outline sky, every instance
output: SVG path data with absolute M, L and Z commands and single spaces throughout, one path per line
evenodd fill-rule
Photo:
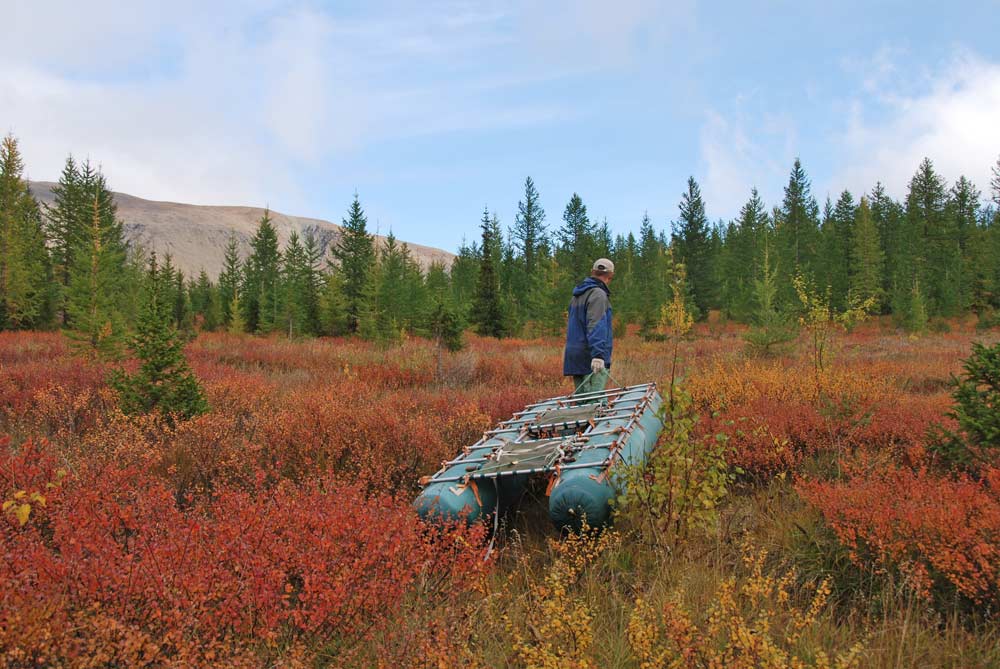
M 778 205 L 793 161 L 800 156 L 820 202 L 847 189 L 859 196 L 880 180 L 899 198 L 923 157 L 929 157 L 949 183 L 965 174 L 987 195 L 991 169 L 1000 154 L 1000 0 L 973 2 L 655 2 L 650 0 L 346 2 L 258 0 L 130 0 L 1 0 L 7 21 L 0 51 L 0 128 L 18 137 L 30 179 L 55 181 L 68 154 L 100 164 L 114 190 L 150 199 L 206 204 L 265 205 L 283 213 L 339 221 L 358 192 L 373 231 L 451 250 L 476 237 L 483 208 L 495 211 L 504 227 L 512 225 L 526 175 L 536 182 L 551 230 L 558 227 L 567 200 L 579 192 L 593 220 L 607 220 L 613 233 L 636 232 L 645 211 L 659 229 L 669 229 L 689 175 L 700 183 L 711 220 L 731 220 L 756 186 L 768 205 Z

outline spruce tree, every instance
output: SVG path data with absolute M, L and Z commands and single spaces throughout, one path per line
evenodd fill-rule
M 725 257 L 726 267 L 722 277 L 722 285 L 725 292 L 725 306 L 730 315 L 741 321 L 749 320 L 754 311 L 754 282 L 761 278 L 760 273 L 763 263 L 763 250 L 766 243 L 770 221 L 765 205 L 756 188 L 753 188 L 749 199 L 741 208 L 738 219 L 725 238 Z
M 201 270 L 196 281 L 190 285 L 188 299 L 192 313 L 199 329 L 206 331 L 213 331 L 219 328 L 223 323 L 222 307 L 220 302 L 218 286 L 214 285 L 205 270 Z
M 190 299 L 190 291 L 182 271 L 178 270 L 175 275 L 174 300 L 174 315 L 175 325 L 179 332 L 187 339 L 193 339 L 195 335 L 195 331 L 194 314 Z
M 900 302 L 899 294 L 909 287 L 904 287 L 905 272 L 900 267 L 908 262 L 908 240 L 903 238 L 903 214 L 901 205 L 887 195 L 883 185 L 879 182 L 872 190 L 869 201 L 872 218 L 876 228 L 881 245 L 884 267 L 882 274 L 882 312 L 889 313 L 892 309 L 892 305 Z
M 320 333 L 320 296 L 323 286 L 323 280 L 321 268 L 322 251 L 313 231 L 309 230 L 305 232 L 303 244 L 304 262 L 301 282 L 303 293 L 302 302 L 305 315 L 304 331 L 312 335 Z
M 332 336 L 342 336 L 350 333 L 347 309 L 347 302 L 343 287 L 343 282 L 339 269 L 335 268 L 324 276 L 319 297 L 319 308 L 320 332 L 325 335 Z
M 405 308 L 404 313 L 404 321 L 407 331 L 414 334 L 426 335 L 427 331 L 423 328 L 426 323 L 426 315 L 431 306 L 429 295 L 423 272 L 421 266 L 413 257 L 408 245 L 404 242 L 401 247 L 401 252 L 403 260 L 403 291 Z
M 331 247 L 331 253 L 340 273 L 347 307 L 349 329 L 353 332 L 357 332 L 360 315 L 365 308 L 363 301 L 366 284 L 370 277 L 370 273 L 375 260 L 374 237 L 367 232 L 367 219 L 359 201 L 359 197 L 356 193 L 347 216 L 342 222 L 342 234 L 336 245 Z
M 787 185 L 784 190 L 784 198 L 778 215 L 775 220 L 779 294 L 779 305 L 790 306 L 796 304 L 797 299 L 791 279 L 799 272 L 807 276 L 814 276 L 816 254 L 819 237 L 819 229 L 818 206 L 811 193 L 811 185 L 799 159 L 796 158 Z
M 201 388 L 189 367 L 183 353 L 183 340 L 173 324 L 173 305 L 161 301 L 165 292 L 162 282 L 168 280 L 159 273 L 154 253 L 150 260 L 145 301 L 130 342 L 131 353 L 140 361 L 140 369 L 131 376 L 118 371 L 111 383 L 119 393 L 121 408 L 125 414 L 142 414 L 156 412 L 169 421 L 184 420 L 207 411 L 208 405 Z
M 0 329 L 44 327 L 51 317 L 52 296 L 49 286 L 51 272 L 39 207 L 23 177 L 23 164 L 17 142 L 11 134 L 0 141 Z
M 824 256 L 821 262 L 823 269 L 823 283 L 830 288 L 831 305 L 837 312 L 847 309 L 851 277 L 853 272 L 852 261 L 853 252 L 854 222 L 856 214 L 856 207 L 851 193 L 845 190 L 840 195 L 835 205 L 829 213 L 829 217 L 825 218 L 822 233 L 824 244 Z
M 303 324 L 305 320 L 305 290 L 302 283 L 305 272 L 305 252 L 299 239 L 299 233 L 293 230 L 285 247 L 285 251 L 281 255 L 282 327 L 288 334 L 289 339 L 303 334 Z
M 966 311 L 973 306 L 978 267 L 973 264 L 975 255 L 973 243 L 978 237 L 978 224 L 981 193 L 970 180 L 961 175 L 951 189 L 948 205 L 948 216 L 953 222 L 959 250 L 958 271 L 959 311 Z
M 293 231 L 282 255 L 281 275 L 282 305 L 282 329 L 286 331 L 289 338 L 306 334 L 311 334 L 308 314 L 311 288 L 308 283 L 308 273 L 306 255 L 297 232 Z
M 565 272 L 567 283 L 574 283 L 589 275 L 595 257 L 595 227 L 588 217 L 586 207 L 578 194 L 574 193 L 566 207 L 563 214 L 563 224 L 558 232 L 559 250 L 557 257 Z
M 266 209 L 251 240 L 251 252 L 245 264 L 244 281 L 240 297 L 247 330 L 251 332 L 266 333 L 279 326 L 280 270 L 281 255 L 278 246 L 277 233 L 271 222 L 269 211 Z
M 433 303 L 443 300 L 451 301 L 451 279 L 443 263 L 436 260 L 431 262 L 426 274 L 425 285 L 428 299 Z
M 710 241 L 710 232 L 700 188 L 692 176 L 688 178 L 686 190 L 683 194 L 679 205 L 680 215 L 677 228 L 673 234 L 673 246 L 675 250 L 675 260 L 685 266 L 687 274 L 687 285 L 693 297 L 695 311 L 693 315 L 697 318 L 706 316 L 715 299 L 714 269 L 711 264 L 712 256 L 712 245 Z
M 638 313 L 637 302 L 639 282 L 637 278 L 635 270 L 638 260 L 638 242 L 633 232 L 629 232 L 628 236 L 617 235 L 613 244 L 612 250 L 609 256 L 615 258 L 615 283 L 617 287 L 615 293 L 615 313 L 620 328 L 629 323 L 638 321 Z
M 475 295 L 480 262 L 480 251 L 475 241 L 470 245 L 463 239 L 455 258 L 453 259 L 451 269 L 451 281 L 453 300 L 456 306 L 464 313 L 469 311 Z
M 489 214 L 488 210 L 484 209 L 481 225 L 482 238 L 481 247 L 481 256 L 474 300 L 472 306 L 471 319 L 480 335 L 503 338 L 508 332 L 502 308 L 499 281 L 496 270 L 496 262 L 499 251 L 498 231 L 495 221 Z
M 944 180 L 936 173 L 930 160 L 925 157 L 910 183 L 906 206 L 906 234 L 916 245 L 913 255 L 913 270 L 926 300 L 928 316 L 954 316 L 960 308 L 960 294 L 961 256 L 956 222 L 947 204 L 947 192 Z
M 669 273 L 669 265 L 663 244 L 657 237 L 648 214 L 644 213 L 640 228 L 640 238 L 638 242 L 638 256 L 635 270 L 638 280 L 637 310 L 642 334 L 649 334 L 654 330 L 658 322 L 662 305 L 666 303 L 668 296 L 667 284 Z
M 79 169 L 72 157 L 68 156 L 57 184 L 52 189 L 54 204 L 44 206 L 47 222 L 46 231 L 51 251 L 54 278 L 57 286 L 56 295 L 58 317 L 61 325 L 67 325 L 69 316 L 66 310 L 65 302 L 69 288 L 71 267 L 77 244 L 90 217 L 87 213 L 89 203 L 84 192 Z
M 409 306 L 406 297 L 406 287 L 407 255 L 390 230 L 379 254 L 379 272 L 375 287 L 378 298 L 377 322 L 383 338 L 396 339 L 400 331 L 408 327 Z
M 540 203 L 540 197 L 530 176 L 525 179 L 524 190 L 524 199 L 518 202 L 518 213 L 515 218 L 513 234 L 523 265 L 524 276 L 530 279 L 537 277 L 540 251 L 546 240 L 545 212 Z

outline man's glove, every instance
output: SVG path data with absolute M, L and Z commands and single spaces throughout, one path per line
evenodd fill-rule
M 591 369 L 593 374 L 597 374 L 605 370 L 605 361 L 601 358 L 593 358 L 591 362 Z

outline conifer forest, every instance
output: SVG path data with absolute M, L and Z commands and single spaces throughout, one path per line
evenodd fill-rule
M 238 667 L 795 668 L 1000 667 L 1000 157 L 987 184 L 937 170 L 933 155 L 914 166 L 905 194 L 890 194 L 882 183 L 821 199 L 799 159 L 791 163 L 780 201 L 768 202 L 753 188 L 733 220 L 709 220 L 700 184 L 693 178 L 663 188 L 676 213 L 666 221 L 638 213 L 634 224 L 592 216 L 582 192 L 555 210 L 526 176 L 513 220 L 502 221 L 491 207 L 468 212 L 468 231 L 451 264 L 421 264 L 393 234 L 377 242 L 361 193 L 345 198 L 339 238 L 326 251 L 309 233 L 280 240 L 268 211 L 258 221 L 248 250 L 229 238 L 221 274 L 184 275 L 174 258 L 129 242 L 108 180 L 94 161 L 67 158 L 49 204 L 33 196 L 18 138 L 9 134 L 0 148 L 0 667 Z M 531 481 L 519 505 L 471 522 L 424 522 L 412 507 L 422 480 L 526 405 L 575 390 L 562 373 L 568 301 L 597 258 L 613 259 L 613 386 L 654 382 L 663 397 L 662 430 L 646 461 L 629 470 L 612 501 L 613 524 L 560 533 L 544 514 L 552 481 Z

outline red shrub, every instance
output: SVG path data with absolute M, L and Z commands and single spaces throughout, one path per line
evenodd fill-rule
M 849 466 L 850 480 L 832 482 L 802 481 L 797 484 L 798 492 L 820 511 L 841 542 L 851 550 L 852 559 L 861 564 L 871 562 L 880 567 L 895 567 L 908 577 L 915 591 L 929 597 L 936 586 L 948 584 L 973 602 L 1000 601 L 1000 468 L 989 469 L 983 482 L 961 476 L 944 476 L 932 473 L 925 468 L 915 470 L 881 462 L 874 466 L 866 459 L 860 459 Z
M 8 513 L 0 525 L 0 552 L 4 557 L 4 587 L 0 594 L 0 651 L 8 662 L 20 657 L 28 664 L 58 658 L 68 662 L 87 650 L 85 640 L 69 632 L 81 620 L 108 636 L 105 652 L 121 655 L 123 644 L 132 649 L 131 659 L 184 658 L 199 664 L 218 656 L 243 653 L 248 645 L 273 649 L 300 639 L 319 644 L 332 639 L 360 638 L 386 622 L 403 597 L 427 576 L 450 579 L 455 588 L 471 587 L 483 568 L 480 530 L 451 529 L 435 537 L 425 532 L 406 502 L 383 496 L 366 498 L 358 487 L 327 480 L 265 487 L 262 472 L 250 490 L 220 487 L 214 496 L 185 511 L 165 483 L 142 468 L 109 466 L 66 478 L 23 526 Z M 42 489 L 57 478 L 58 459 L 47 445 L 26 444 L 15 452 L 6 447 L 0 454 L 0 492 L 6 500 L 18 490 Z

